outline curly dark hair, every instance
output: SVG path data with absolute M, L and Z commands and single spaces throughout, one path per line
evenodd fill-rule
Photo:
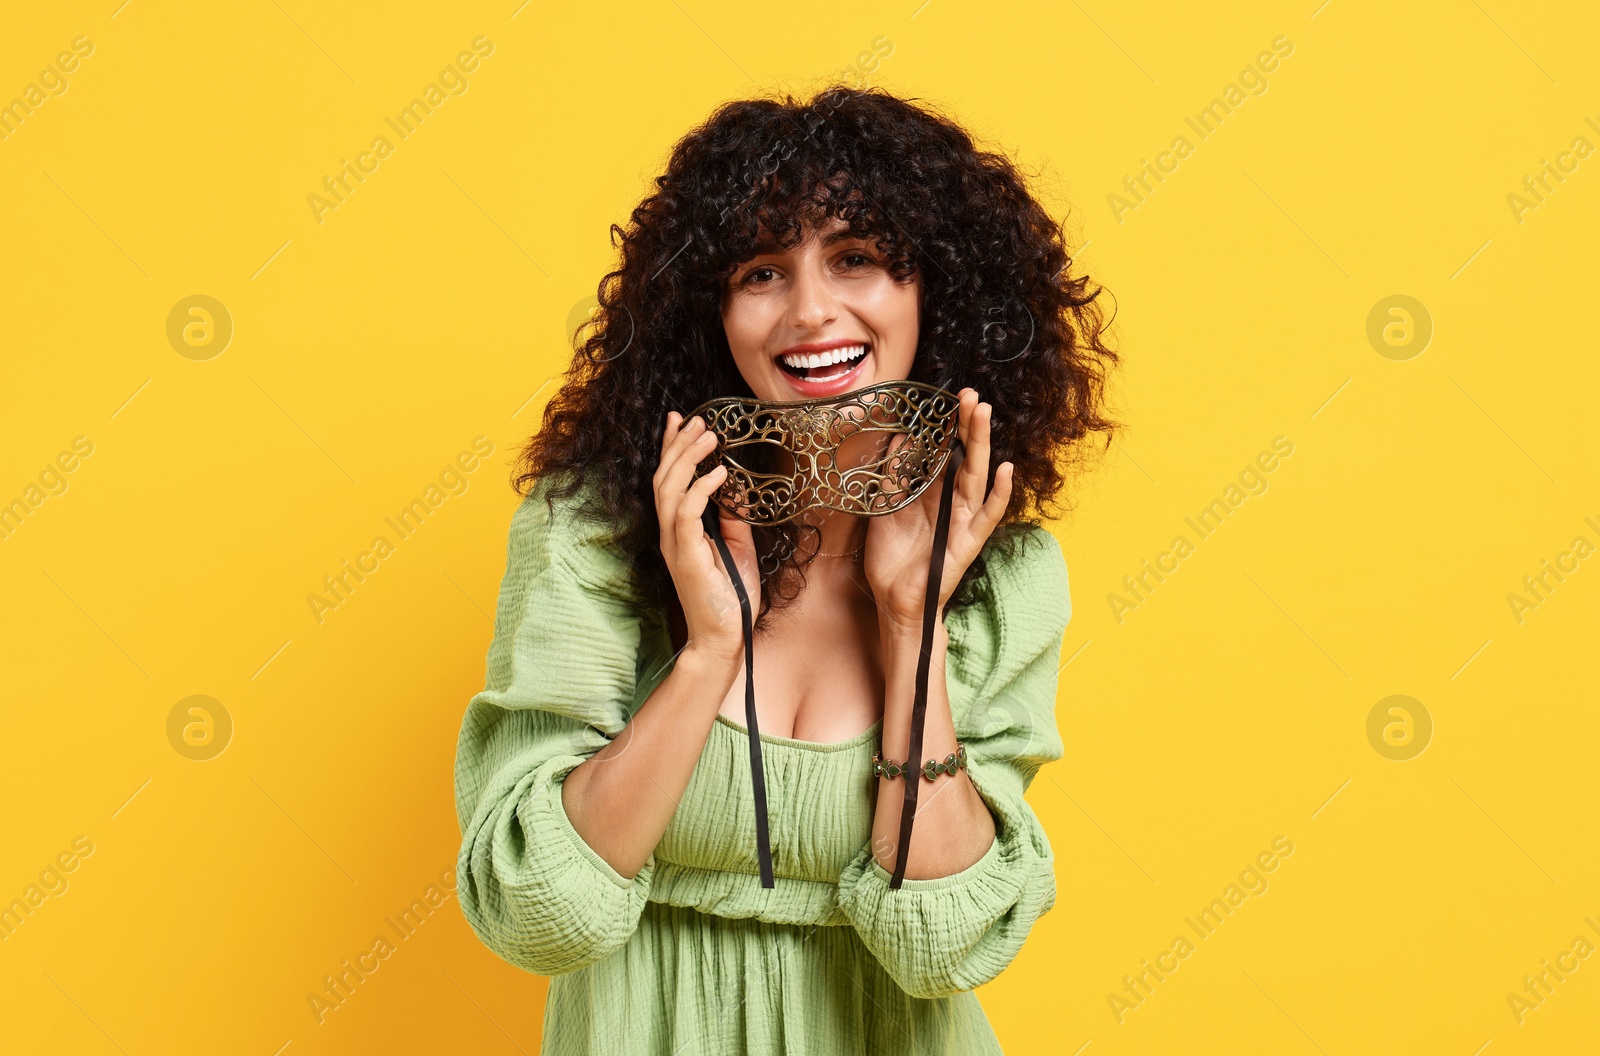
M 753 395 L 734 363 L 720 317 L 725 280 L 769 236 L 791 249 L 822 221 L 837 216 L 858 236 L 877 242 L 896 281 L 923 280 L 922 320 L 910 378 L 956 390 L 970 384 L 992 405 L 990 487 L 999 462 L 1013 462 L 1013 492 L 1003 520 L 957 586 L 946 608 L 970 604 L 989 555 L 1013 550 L 1035 511 L 1052 517 L 1069 468 L 1087 456 L 1089 434 L 1103 434 L 1107 447 L 1118 424 L 1105 416 L 1105 380 L 1119 357 L 1100 337 L 1108 325 L 1086 276 L 1073 277 L 1060 227 L 1028 192 L 1023 176 L 1006 156 L 981 150 L 954 120 L 880 89 L 832 86 L 807 99 L 750 99 L 727 102 L 676 144 L 655 189 L 632 212 L 630 226 L 609 229 L 622 259 L 597 287 L 598 310 L 574 335 L 574 355 L 562 386 L 544 409 L 542 426 L 521 451 L 512 484 L 525 496 L 543 479 L 549 507 L 594 482 L 579 515 L 613 526 L 615 547 L 632 562 L 640 605 L 667 614 L 679 603 L 660 548 L 653 484 L 667 411 L 685 413 L 716 395 Z M 757 626 L 804 588 L 806 554 L 795 544 L 800 525 L 754 528 L 763 581 Z

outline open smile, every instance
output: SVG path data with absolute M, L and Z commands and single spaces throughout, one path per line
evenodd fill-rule
M 871 352 L 870 344 L 856 343 L 810 353 L 785 353 L 776 357 L 777 364 L 791 386 L 806 396 L 832 395 L 845 390 L 860 373 Z

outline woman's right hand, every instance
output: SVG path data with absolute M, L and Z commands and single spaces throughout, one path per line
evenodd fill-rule
M 698 415 L 685 425 L 677 411 L 668 412 L 660 462 L 653 479 L 662 553 L 674 583 L 685 616 L 688 648 L 733 661 L 743 654 L 743 633 L 740 604 L 713 538 L 705 530 L 702 518 L 711 496 L 726 478 L 727 469 L 720 465 L 697 481 L 692 478 L 697 465 L 715 448 L 715 436 Z M 751 526 L 717 508 L 722 537 L 734 559 L 754 613 L 760 599 L 760 577 Z

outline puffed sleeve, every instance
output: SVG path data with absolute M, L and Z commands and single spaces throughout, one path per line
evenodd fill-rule
M 609 530 L 578 519 L 558 500 L 554 518 L 548 513 L 541 485 L 528 494 L 513 516 L 484 689 L 469 701 L 460 733 L 455 763 L 455 796 L 462 841 L 458 859 L 459 897 L 464 914 L 480 939 L 504 960 L 535 973 L 553 975 L 581 969 L 622 946 L 638 925 L 655 866 L 653 855 L 633 879 L 622 877 L 581 838 L 564 811 L 561 794 L 564 777 L 621 732 L 627 721 L 635 688 L 640 626 L 628 607 L 632 578 L 624 559 L 608 547 Z
M 979 601 L 946 615 L 949 640 L 946 681 L 957 737 L 967 745 L 969 777 L 996 819 L 996 838 L 982 858 L 960 872 L 936 879 L 904 879 L 899 890 L 889 889 L 891 874 L 876 862 L 870 842 L 840 874 L 840 904 L 865 944 L 904 991 L 915 997 L 934 998 L 970 990 L 995 978 L 1016 956 L 1036 919 L 1053 906 L 1056 894 L 1051 846 L 1024 793 L 1040 767 L 1063 754 L 1054 712 L 1062 639 L 1071 613 L 1067 569 L 1057 540 L 1043 528 L 1033 528 L 1022 551 L 1005 563 L 991 559 Z M 913 840 L 928 838 L 914 828 Z

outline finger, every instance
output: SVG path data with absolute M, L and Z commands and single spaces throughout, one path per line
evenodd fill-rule
M 694 480 L 699 464 L 717 448 L 717 436 L 703 425 L 696 427 L 691 424 L 680 437 L 670 457 L 670 464 L 666 466 L 663 476 L 662 486 L 667 491 L 680 496 Z
M 678 437 L 664 462 L 660 487 L 663 493 L 679 502 L 688 488 L 697 478 L 697 472 L 701 463 L 716 447 L 717 439 L 715 434 L 691 422 Z
M 670 444 L 655 475 L 655 485 L 662 498 L 676 503 L 687 487 L 698 465 L 715 447 L 715 433 L 710 433 L 696 417 L 688 422 Z
M 676 517 L 677 537 L 680 547 L 685 547 L 690 539 L 702 540 L 704 536 L 702 518 L 711 494 L 722 481 L 727 472 L 724 466 L 719 465 L 709 473 L 695 481 L 683 495 L 677 506 Z M 692 553 L 683 555 L 699 562 L 706 552 L 703 547 L 691 547 Z
M 686 421 L 672 412 L 677 420 L 673 423 L 669 422 L 669 435 L 664 434 L 662 453 L 655 477 L 657 482 L 664 478 L 666 469 L 686 443 L 692 441 L 704 427 L 704 422 L 697 416 Z
M 659 465 L 653 476 L 653 485 L 656 492 L 657 513 L 662 536 L 661 544 L 664 553 L 677 548 L 676 522 L 677 507 L 682 498 L 683 483 L 672 484 L 670 474 L 681 461 L 681 457 L 697 435 L 702 435 L 698 418 L 692 419 L 686 426 L 674 411 L 677 422 L 668 422 L 672 435 L 666 445 Z
M 960 399 L 955 406 L 955 432 L 962 437 L 962 443 L 966 443 L 973 429 L 973 411 L 978 410 L 978 389 L 968 386 L 960 392 Z
M 972 415 L 979 401 L 975 390 L 969 387 L 961 390 L 958 406 L 957 421 L 957 436 L 965 444 L 970 443 Z
M 1003 516 L 1009 504 L 1014 476 L 1014 464 L 1008 461 L 997 466 L 994 487 L 982 506 L 972 519 L 973 532 L 986 540 Z
M 658 484 L 661 474 L 662 465 L 665 461 L 666 455 L 674 438 L 678 435 L 682 422 L 682 416 L 677 411 L 668 411 L 666 418 L 666 423 L 661 437 L 660 454 L 657 468 L 653 476 L 653 483 Z
M 965 509 L 974 511 L 982 506 L 988 479 L 990 452 L 990 423 L 993 408 L 987 403 L 975 402 L 968 420 L 967 434 L 965 438 L 965 457 L 956 481 L 956 494 Z

